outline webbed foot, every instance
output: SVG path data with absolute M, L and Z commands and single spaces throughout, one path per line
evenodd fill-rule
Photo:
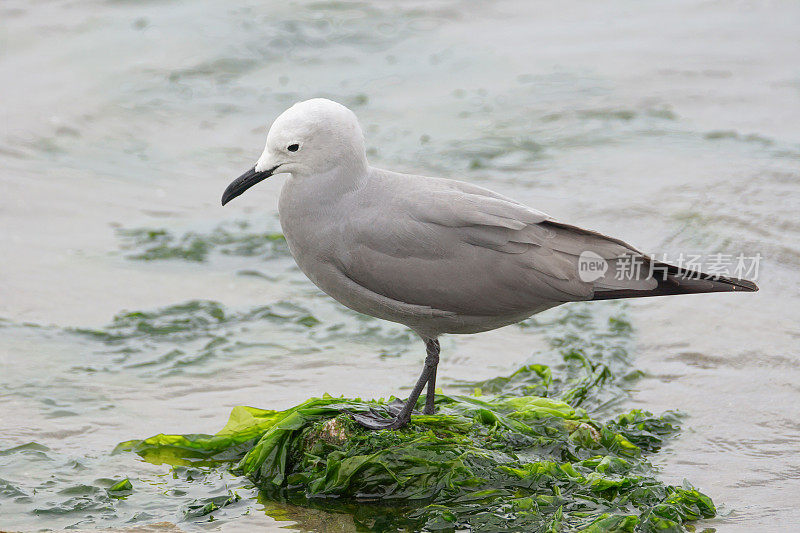
M 396 398 L 384 406 L 385 410 L 395 417 L 399 416 L 406 404 L 401 400 Z M 420 414 L 416 411 L 412 411 L 412 414 Z
M 398 429 L 405 426 L 410 421 L 410 414 L 402 417 L 402 407 L 398 408 L 394 407 L 390 412 L 396 410 L 394 418 L 387 418 L 383 416 L 376 410 L 371 408 L 370 411 L 362 413 L 349 413 L 352 418 L 360 425 L 368 429 L 374 430 L 387 429 Z M 387 411 L 391 410 L 387 405 Z

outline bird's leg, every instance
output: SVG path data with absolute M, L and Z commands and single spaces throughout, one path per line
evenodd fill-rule
M 435 374 L 439 359 L 439 343 L 434 339 L 428 339 L 426 343 L 427 354 L 424 368 L 407 401 L 393 419 L 382 418 L 377 412 L 363 413 L 350 413 L 354 420 L 361 425 L 369 429 L 397 429 L 406 425 L 410 420 L 411 414 L 423 389 L 427 383 L 431 387 L 432 379 L 435 384 Z M 430 403 L 430 409 L 433 410 L 433 400 L 426 400 L 425 412 L 429 411 L 427 403 Z M 431 397 L 433 397 L 432 389 L 429 389 Z
M 435 399 L 435 388 L 437 373 L 437 368 L 439 360 L 440 348 L 439 340 L 434 339 L 426 342 L 426 347 L 428 352 L 428 356 L 426 359 L 426 366 L 428 363 L 428 358 L 431 358 L 431 354 L 433 354 L 433 362 L 432 369 L 429 376 L 426 395 L 426 404 L 423 413 L 427 415 L 431 415 L 435 413 L 435 409 L 434 405 Z

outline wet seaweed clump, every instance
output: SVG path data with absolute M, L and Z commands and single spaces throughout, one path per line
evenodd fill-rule
M 354 423 L 346 412 L 385 411 L 386 402 L 329 397 L 314 398 L 282 412 L 245 407 L 234 408 L 227 426 L 215 435 L 162 435 L 121 444 L 118 450 L 131 450 L 153 463 L 222 465 L 247 478 L 261 490 L 263 502 L 275 501 L 351 514 L 357 525 L 370 530 L 457 531 L 539 531 L 627 532 L 684 531 L 686 522 L 715 516 L 713 501 L 687 483 L 677 487 L 662 483 L 648 457 L 678 430 L 678 417 L 671 412 L 659 417 L 637 409 L 601 421 L 587 413 L 587 408 L 600 408 L 609 401 L 594 392 L 611 374 L 611 359 L 623 357 L 613 342 L 593 354 L 607 363 L 587 358 L 591 351 L 576 349 L 577 337 L 566 335 L 561 340 L 563 364 L 554 365 L 561 377 L 555 378 L 549 365 L 527 365 L 511 376 L 474 384 L 472 395 L 436 395 L 436 415 L 414 415 L 410 424 L 401 430 L 368 431 Z M 626 336 L 619 323 L 610 322 L 607 335 Z
M 343 410 L 358 411 L 382 407 L 382 403 L 328 397 L 312 399 L 289 410 L 278 412 L 241 407 L 234 409 L 229 424 L 215 436 L 161 436 L 121 444 L 119 449 L 135 451 L 152 463 L 211 463 L 238 460 L 233 471 L 248 477 L 268 498 L 352 513 L 357 523 L 372 530 L 400 529 L 442 531 L 461 529 L 488 531 L 683 531 L 683 522 L 715 516 L 715 509 L 709 498 L 687 484 L 682 487 L 664 485 L 654 477 L 653 467 L 646 458 L 648 447 L 637 446 L 633 441 L 656 442 L 676 428 L 662 419 L 636 410 L 604 425 L 559 400 L 531 396 L 501 399 L 492 397 L 437 395 L 437 415 L 414 417 L 410 426 L 398 431 L 369 431 L 357 426 Z
M 246 220 L 221 224 L 209 232 L 187 232 L 181 235 L 177 235 L 164 228 L 154 228 L 118 229 L 117 234 L 122 241 L 121 248 L 127 252 L 126 258 L 137 260 L 168 260 L 173 259 L 200 262 L 205 262 L 213 251 L 224 255 L 274 257 L 287 257 L 289 253 L 284 236 L 280 233 L 254 230 Z

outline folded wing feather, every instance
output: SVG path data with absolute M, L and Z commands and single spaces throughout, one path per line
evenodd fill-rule
M 592 299 L 595 291 L 619 289 L 650 290 L 657 284 L 651 279 L 616 280 L 614 275 L 616 263 L 626 257 L 641 256 L 640 252 L 620 241 L 589 231 L 555 222 L 548 215 L 482 188 L 456 181 L 412 176 L 408 178 L 425 182 L 405 181 L 396 192 L 395 212 L 377 212 L 350 228 L 350 249 L 359 251 L 348 258 L 348 275 L 358 283 L 377 293 L 408 303 L 472 315 L 488 315 L 519 314 L 548 302 L 562 302 Z M 578 274 L 578 258 L 585 251 L 592 251 L 610 263 L 606 275 L 591 283 L 582 281 Z M 390 188 L 400 181 L 395 178 L 379 185 Z

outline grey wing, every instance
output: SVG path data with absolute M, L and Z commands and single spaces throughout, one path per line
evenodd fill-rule
M 397 301 L 473 316 L 497 316 L 520 315 L 557 303 L 592 299 L 596 291 L 619 289 L 651 289 L 656 283 L 651 279 L 631 279 L 618 282 L 610 273 L 616 260 L 642 254 L 620 241 L 552 221 L 547 215 L 480 187 L 449 180 L 412 177 L 395 191 L 386 191 L 395 183 L 381 183 L 383 193 L 394 192 L 392 204 L 358 210 L 362 215 L 351 221 L 345 233 L 347 244 L 342 257 L 348 277 L 369 290 Z M 606 274 L 595 281 L 583 281 L 579 274 L 579 256 L 586 251 L 592 251 L 610 264 Z

